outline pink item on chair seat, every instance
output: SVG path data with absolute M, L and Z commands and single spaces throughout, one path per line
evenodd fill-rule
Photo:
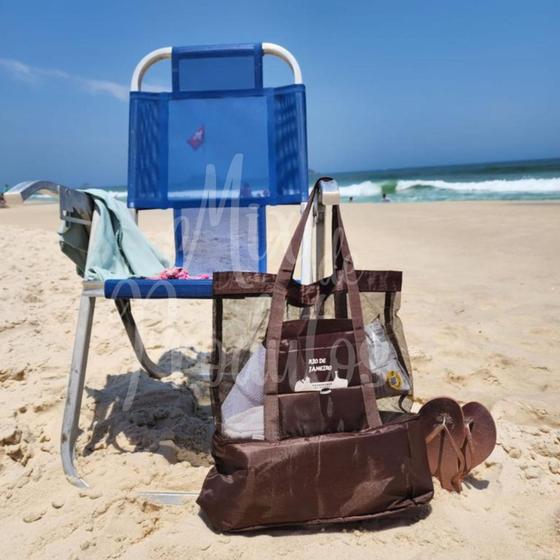
M 150 278 L 151 279 L 174 280 L 195 280 L 210 279 L 210 274 L 202 274 L 193 276 L 189 274 L 187 270 L 181 267 L 171 267 L 160 272 L 158 276 Z

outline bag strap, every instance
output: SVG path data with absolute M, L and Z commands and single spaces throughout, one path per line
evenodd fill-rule
M 265 373 L 264 418 L 265 440 L 277 442 L 280 438 L 280 427 L 278 385 L 279 348 L 281 339 L 284 310 L 289 284 L 292 279 L 306 224 L 315 198 L 318 194 L 320 180 L 315 183 L 307 204 L 294 233 L 280 266 L 273 289 L 266 343 Z M 382 424 L 377 407 L 372 377 L 367 365 L 368 361 L 362 312 L 356 274 L 342 222 L 339 205 L 333 207 L 333 218 L 336 217 L 337 231 L 340 241 L 341 264 L 347 287 L 349 303 L 357 353 L 358 369 L 368 427 L 373 428 Z
M 332 208 L 332 227 L 331 236 L 333 272 L 333 279 L 336 284 L 337 273 L 343 269 L 343 263 L 344 259 L 341 246 L 341 232 L 340 230 L 341 216 L 338 204 Z M 346 293 L 334 291 L 334 310 L 336 318 L 347 318 L 348 316 Z M 344 231 L 342 227 L 342 232 Z
M 333 217 L 338 225 L 337 229 L 340 245 L 344 275 L 347 287 L 348 299 L 355 340 L 356 349 L 358 353 L 358 367 L 368 425 L 371 428 L 381 425 L 381 420 L 377 406 L 373 381 L 373 377 L 369 369 L 369 355 L 365 333 L 363 316 L 357 277 L 350 251 L 348 242 L 342 220 L 340 205 L 334 205 L 333 210 Z

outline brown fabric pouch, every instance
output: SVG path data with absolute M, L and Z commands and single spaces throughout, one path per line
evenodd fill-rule
M 213 452 L 216 463 L 206 478 L 198 502 L 214 529 L 225 531 L 240 531 L 272 526 L 347 522 L 393 514 L 429 502 L 433 494 L 432 480 L 428 467 L 422 433 L 416 416 L 408 416 L 398 421 L 376 429 L 353 433 L 334 433 L 305 438 L 284 439 L 278 442 L 231 442 L 216 434 L 213 443 Z
M 377 403 L 375 386 L 379 381 L 370 369 L 360 290 L 388 289 L 384 309 L 385 327 L 403 364 L 403 347 L 395 336 L 393 309 L 396 288 L 400 289 L 400 273 L 356 273 L 351 257 L 339 207 L 333 207 L 333 262 L 335 270 L 331 279 L 309 286 L 301 286 L 293 281 L 293 273 L 306 222 L 318 191 L 317 182 L 276 276 L 252 273 L 219 273 L 214 277 L 215 345 L 213 356 L 213 408 L 216 420 L 216 431 L 212 448 L 215 464 L 205 480 L 198 502 L 213 527 L 227 532 L 271 526 L 349 521 L 392 514 L 429 501 L 433 493 L 424 440 L 417 417 L 406 412 L 380 413 Z M 246 352 L 236 354 L 225 340 L 223 330 L 225 322 L 237 320 L 223 308 L 225 295 L 231 299 L 260 295 L 270 299 L 267 327 L 264 339 L 264 385 L 261 390 L 264 441 L 228 438 L 223 430 L 221 407 L 225 398 L 236 384 L 236 374 L 249 359 Z M 301 308 L 298 319 L 285 320 L 286 306 L 295 303 Z M 330 295 L 334 301 L 334 318 L 325 318 L 325 305 Z M 244 385 L 239 394 L 254 387 Z M 249 411 L 258 412 L 258 405 Z

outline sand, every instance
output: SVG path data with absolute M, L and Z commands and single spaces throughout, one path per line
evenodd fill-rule
M 491 408 L 498 426 L 498 446 L 491 457 L 474 471 L 462 494 L 449 494 L 438 487 L 430 508 L 398 520 L 363 523 L 324 529 L 261 532 L 246 537 L 215 534 L 203 522 L 193 498 L 183 507 L 157 507 L 134 495 L 136 490 L 159 488 L 197 491 L 209 466 L 208 443 L 212 428 L 207 393 L 198 376 L 207 369 L 211 325 L 210 302 L 137 302 L 134 308 L 150 354 L 171 374 L 162 382 L 149 379 L 136 362 L 111 301 L 98 301 L 81 420 L 78 466 L 93 488 L 82 492 L 65 481 L 57 449 L 81 285 L 70 263 L 57 246 L 57 207 L 42 204 L 0 211 L 0 558 L 209 558 L 446 558 L 558 558 L 560 538 L 560 205 L 553 203 L 455 202 L 451 203 L 344 206 L 344 216 L 357 268 L 404 269 L 402 313 L 413 364 L 418 405 L 437 395 L 449 395 L 463 402 L 478 399 Z M 297 217 L 296 208 L 276 208 L 268 214 L 273 270 Z M 162 250 L 172 252 L 169 218 L 157 211 L 142 218 L 142 225 Z

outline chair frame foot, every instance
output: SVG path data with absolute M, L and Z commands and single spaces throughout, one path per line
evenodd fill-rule
M 94 311 L 96 298 L 82 294 L 79 308 L 77 329 L 74 344 L 67 396 L 64 412 L 61 437 L 61 454 L 64 472 L 69 482 L 78 487 L 85 488 L 90 487 L 79 475 L 75 463 L 75 446 L 79 429 L 79 421 L 85 378 Z

